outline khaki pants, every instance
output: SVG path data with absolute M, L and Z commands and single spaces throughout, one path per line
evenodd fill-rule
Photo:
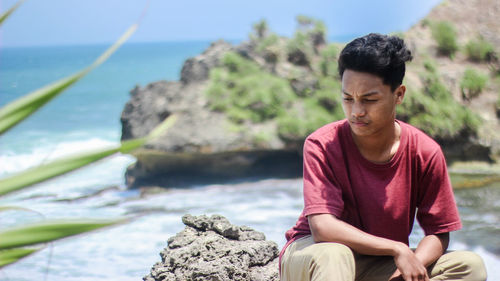
M 345 245 L 337 243 L 315 243 L 311 236 L 306 236 L 295 241 L 288 246 L 281 260 L 281 281 L 306 281 L 310 280 L 321 281 L 329 280 L 336 281 L 376 281 L 380 280 L 387 281 L 396 269 L 393 257 L 387 256 L 368 256 L 355 253 Z M 431 280 L 459 280 L 482 281 L 486 280 L 486 271 L 483 261 L 477 254 L 466 251 L 455 251 L 444 254 L 432 265 L 428 269 L 428 273 Z

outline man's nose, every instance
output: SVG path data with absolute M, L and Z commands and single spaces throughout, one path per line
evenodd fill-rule
M 365 109 L 361 102 L 354 102 L 352 109 L 352 113 L 353 117 L 361 117 L 365 115 L 366 113 Z

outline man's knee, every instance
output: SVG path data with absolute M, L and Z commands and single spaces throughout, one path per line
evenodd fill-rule
M 319 243 L 312 245 L 308 252 L 311 254 L 311 262 L 319 265 L 323 265 L 340 264 L 338 263 L 345 264 L 354 263 L 354 258 L 352 250 L 348 247 L 342 244 L 336 243 L 330 243 L 327 242 L 323 243 Z
M 482 259 L 480 256 L 473 252 L 467 251 L 455 251 L 445 255 L 447 261 L 448 267 L 445 274 L 447 276 L 461 278 L 463 278 L 459 280 L 482 281 L 486 280 L 487 276 L 486 268 Z
M 470 280 L 473 280 L 482 281 L 487 279 L 487 274 L 485 266 L 482 258 L 477 254 L 473 252 L 467 251 L 461 251 L 457 253 L 460 255 L 460 256 L 463 263 L 466 267 L 467 271 L 470 272 Z
M 344 245 L 336 243 L 315 243 L 302 247 L 291 247 L 289 255 L 285 254 L 286 257 L 282 265 L 282 280 L 354 280 L 355 270 L 354 256 L 350 248 Z
M 318 243 L 310 246 L 307 252 L 309 259 L 308 269 L 310 280 L 354 280 L 355 272 L 355 265 L 353 253 L 350 248 L 342 244 L 325 242 L 327 243 Z

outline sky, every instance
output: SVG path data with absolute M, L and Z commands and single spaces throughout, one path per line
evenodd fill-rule
M 281 35 L 292 36 L 296 26 L 295 17 L 300 14 L 310 16 L 321 20 L 326 24 L 328 31 L 328 38 L 336 38 L 354 35 L 362 35 L 372 32 L 387 33 L 406 30 L 415 24 L 431 10 L 441 0 L 364 0 L 253 0 L 249 1 L 227 0 L 185 0 L 179 1 L 161 0 L 26 0 L 20 7 L 0 28 L 0 47 L 27 46 L 72 45 L 110 43 L 115 41 L 129 26 L 138 21 L 146 6 L 147 9 L 138 29 L 129 42 L 185 41 L 198 40 L 215 40 L 219 39 L 234 40 L 246 39 L 251 31 L 252 25 L 262 19 L 266 20 L 271 30 Z M 0 11 L 5 11 L 18 1 L 12 0 L 0 0 Z

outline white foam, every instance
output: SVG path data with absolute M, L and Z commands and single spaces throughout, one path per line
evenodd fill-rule
M 90 193 L 111 185 L 123 186 L 124 182 L 124 172 L 127 166 L 135 160 L 132 156 L 118 154 L 97 162 L 78 170 L 56 178 L 34 186 L 28 190 L 18 193 L 13 194 L 2 200 L 14 201 L 33 196 L 50 196 L 60 198 L 73 198 Z M 15 154 L 11 152 L 0 152 L 0 177 L 4 177 L 59 158 L 97 149 L 109 148 L 118 144 L 118 143 L 95 137 L 87 139 L 64 142 L 53 146 L 41 146 L 23 154 Z
M 4 176 L 10 174 L 22 171 L 27 169 L 67 155 L 75 154 L 77 152 L 84 152 L 99 148 L 109 148 L 118 143 L 95 137 L 90 139 L 69 141 L 57 144 L 47 144 L 31 149 L 31 150 L 21 154 L 10 151 L 0 151 L 0 176 Z

